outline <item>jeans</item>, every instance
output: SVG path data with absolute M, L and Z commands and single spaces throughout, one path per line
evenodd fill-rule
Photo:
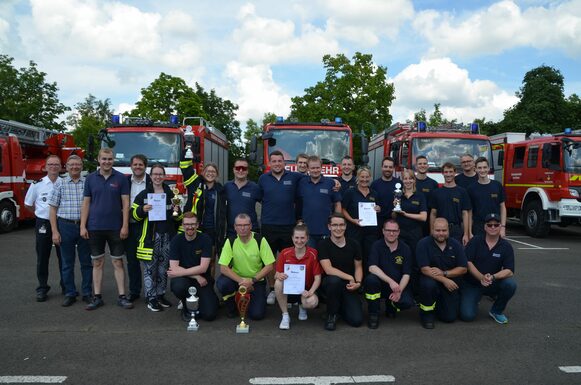
M 478 305 L 481 299 L 482 295 L 487 295 L 496 298 L 490 311 L 495 314 L 499 314 L 503 313 L 509 301 L 515 293 L 517 286 L 515 281 L 512 277 L 496 281 L 488 287 L 476 286 L 468 283 L 464 284 L 461 290 L 460 317 L 463 321 L 472 321 L 476 318 L 478 311 Z
M 62 256 L 61 275 L 65 288 L 65 296 L 76 297 L 78 294 L 75 283 L 75 258 L 77 252 L 79 258 L 82 280 L 81 289 L 83 297 L 92 295 L 92 264 L 88 242 L 80 236 L 80 226 L 60 219 L 58 219 L 58 226 L 61 237 L 61 252 Z

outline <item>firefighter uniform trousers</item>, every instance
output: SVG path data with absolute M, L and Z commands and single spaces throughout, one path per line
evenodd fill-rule
M 435 314 L 440 321 L 447 322 L 453 322 L 458 318 L 460 305 L 460 289 L 450 292 L 442 284 L 431 278 L 421 274 L 419 282 L 420 313 L 422 317 L 433 320 Z M 460 282 L 454 281 L 460 286 Z
M 413 299 L 409 284 L 401 294 L 400 300 L 395 303 L 388 299 L 392 292 L 392 291 L 389 285 L 374 274 L 371 273 L 367 275 L 364 281 L 365 295 L 368 305 L 368 314 L 378 314 L 380 311 L 380 299 L 386 299 L 386 313 L 395 314 L 402 310 L 406 310 L 413 306 Z

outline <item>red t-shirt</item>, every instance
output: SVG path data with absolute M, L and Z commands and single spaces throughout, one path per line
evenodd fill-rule
M 323 273 L 317 257 L 317 250 L 307 246 L 305 254 L 301 259 L 297 259 L 294 246 L 282 250 L 277 259 L 276 268 L 276 272 L 284 273 L 284 264 L 302 264 L 306 265 L 305 282 L 306 290 L 310 289 L 314 281 L 314 277 Z

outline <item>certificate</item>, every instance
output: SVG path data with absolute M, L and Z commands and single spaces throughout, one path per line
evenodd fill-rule
M 305 289 L 306 265 L 300 264 L 284 264 L 284 272 L 287 276 L 287 279 L 284 280 L 283 287 L 283 294 L 299 295 L 302 294 Z
M 149 221 L 166 221 L 166 193 L 147 193 L 148 204 L 152 206 L 152 208 L 148 213 L 148 217 Z
M 358 202 L 358 211 L 360 223 L 361 226 L 377 226 L 377 214 L 375 210 L 375 202 Z

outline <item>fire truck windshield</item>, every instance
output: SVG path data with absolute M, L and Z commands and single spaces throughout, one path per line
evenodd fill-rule
M 344 156 L 349 154 L 350 148 L 350 137 L 349 132 L 345 131 L 329 130 L 272 130 L 273 136 L 277 143 L 269 148 L 269 153 L 275 150 L 281 151 L 284 155 L 285 162 L 293 162 L 298 154 L 303 153 L 310 155 L 316 155 L 323 159 L 327 159 L 336 164 L 339 164 Z
M 565 171 L 572 173 L 581 173 L 581 142 L 575 142 L 565 147 L 564 155 Z
M 125 166 L 130 166 L 130 160 L 133 155 L 138 154 L 143 154 L 147 156 L 149 164 L 160 163 L 167 167 L 177 167 L 179 162 L 179 150 L 181 147 L 180 136 L 176 133 L 144 132 L 109 132 L 109 138 L 115 142 L 114 150 L 115 154 L 115 165 L 120 167 Z M 103 144 L 104 148 L 107 145 Z
M 475 159 L 481 156 L 486 157 L 491 165 L 493 164 L 492 160 L 490 144 L 487 140 L 482 139 L 462 138 L 438 138 L 430 137 L 428 138 L 415 138 L 413 143 L 412 155 L 414 159 L 419 155 L 423 155 L 427 157 L 430 171 L 441 171 L 441 167 L 444 163 L 449 162 L 453 163 L 459 171 L 460 169 L 460 156 L 467 153 L 473 155 Z

